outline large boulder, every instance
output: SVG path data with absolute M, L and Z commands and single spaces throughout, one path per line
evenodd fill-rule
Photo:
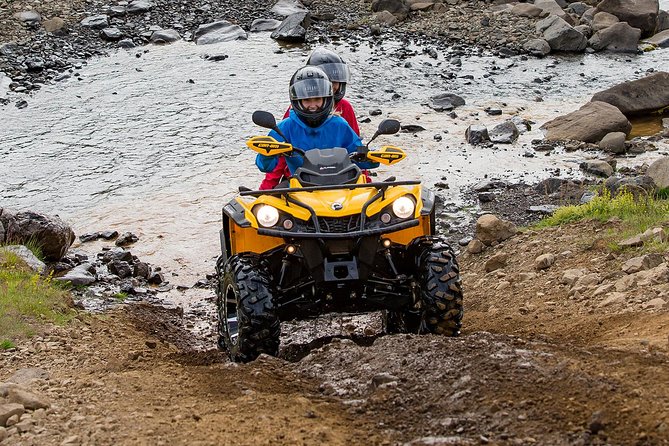
M 61 259 L 75 240 L 75 235 L 71 228 L 57 216 L 51 216 L 30 211 L 14 212 L 7 209 L 0 208 L 0 222 L 4 228 L 4 240 L 0 240 L 1 243 L 25 244 L 30 243 L 40 248 L 45 259 L 51 261 L 57 261 Z
M 525 17 L 533 18 L 542 17 L 548 14 L 541 8 L 531 4 L 525 3 L 519 3 L 510 8 L 510 13 L 518 16 Z
M 567 14 L 558 3 L 554 0 L 534 0 L 534 6 L 543 10 L 545 14 L 550 15 L 556 16 L 564 18 Z
M 662 189 L 669 187 L 669 157 L 665 156 L 654 161 L 649 167 L 646 173 L 646 175 L 652 179 L 657 187 Z
M 293 14 L 286 18 L 275 31 L 271 34 L 271 38 L 281 41 L 292 43 L 301 43 L 306 41 L 306 33 L 311 23 L 311 16 L 309 12 L 302 12 Z
M 616 107 L 625 115 L 633 115 L 644 114 L 662 109 L 669 106 L 669 72 L 657 72 L 638 80 L 625 82 L 593 95 L 592 102 L 596 101 L 605 102 Z
M 475 236 L 479 240 L 484 244 L 488 246 L 495 244 L 514 236 L 517 232 L 516 226 L 511 222 L 503 220 L 492 214 L 486 214 L 478 218 L 476 223 Z
M 308 12 L 308 9 L 298 0 L 279 0 L 272 8 L 270 12 L 282 17 L 287 17 L 296 13 Z
M 550 16 L 537 23 L 536 28 L 538 32 L 542 33 L 543 39 L 548 42 L 552 50 L 557 51 L 583 51 L 587 46 L 587 38 L 580 32 L 576 30 L 562 18 L 555 16 Z
M 621 22 L 627 22 L 630 26 L 641 29 L 644 36 L 651 35 L 654 33 L 658 23 L 659 7 L 659 0 L 603 0 L 597 6 L 598 10 L 612 14 L 619 18 Z
M 622 112 L 614 106 L 604 102 L 593 101 L 586 104 L 578 110 L 569 114 L 554 119 L 546 123 L 541 127 L 545 132 L 546 140 L 575 140 L 592 143 L 597 143 L 610 132 L 623 132 L 628 135 L 631 130 L 632 125 Z
M 592 48 L 597 51 L 606 50 L 620 52 L 636 52 L 641 34 L 641 29 L 634 28 L 625 22 L 619 22 L 597 32 L 590 38 L 589 43 Z
M 224 20 L 218 21 L 198 26 L 194 34 L 194 38 L 197 45 L 210 44 L 242 39 L 243 40 L 247 39 L 247 33 L 239 26 Z

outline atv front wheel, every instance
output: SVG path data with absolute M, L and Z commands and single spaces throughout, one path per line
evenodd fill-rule
M 217 265 L 218 285 L 218 342 L 219 348 L 226 350 L 231 360 L 238 362 L 250 362 L 263 353 L 275 356 L 279 353 L 280 321 L 274 310 L 271 289 L 271 279 L 266 268 L 262 267 L 258 256 L 251 254 L 242 254 L 231 257 L 224 265 Z
M 454 252 L 450 246 L 439 238 L 432 236 L 427 236 L 414 239 L 408 249 L 415 261 L 416 272 L 415 276 L 419 284 L 419 299 L 420 309 L 410 309 L 402 311 L 384 311 L 383 320 L 384 328 L 387 333 L 432 333 L 450 336 L 457 336 L 460 331 L 463 314 L 463 298 L 458 264 Z

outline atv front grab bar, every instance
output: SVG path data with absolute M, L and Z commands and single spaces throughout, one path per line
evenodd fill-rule
M 297 188 L 286 188 L 262 190 L 255 191 L 249 190 L 240 191 L 240 196 L 282 195 L 290 193 L 305 192 L 310 192 L 328 190 L 367 188 L 376 188 L 382 190 L 384 190 L 392 186 L 415 185 L 421 184 L 420 181 L 414 180 L 410 181 L 378 182 L 355 184 L 331 185 L 319 186 L 312 186 Z

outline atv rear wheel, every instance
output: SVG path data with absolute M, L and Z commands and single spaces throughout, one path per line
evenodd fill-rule
M 416 272 L 415 276 L 419 283 L 419 298 L 420 310 L 410 309 L 402 311 L 386 311 L 383 316 L 384 328 L 387 333 L 432 333 L 450 336 L 457 336 L 460 331 L 463 314 L 463 298 L 458 264 L 454 252 L 450 246 L 438 237 L 432 236 L 428 236 L 414 239 L 408 248 L 415 261 Z
M 217 264 L 218 286 L 218 342 L 219 348 L 226 350 L 231 360 L 239 362 L 250 362 L 262 353 L 277 356 L 279 347 L 280 321 L 274 310 L 271 288 L 271 279 L 266 268 L 262 267 L 258 256 L 251 254 L 243 254 L 230 257 L 224 265 Z

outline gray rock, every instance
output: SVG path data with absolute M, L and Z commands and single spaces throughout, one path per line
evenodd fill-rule
M 654 182 L 657 187 L 663 189 L 669 187 L 669 157 L 665 156 L 658 159 L 651 164 L 647 170 L 646 175 L 650 177 Z
M 40 274 L 45 274 L 47 270 L 47 266 L 32 253 L 26 246 L 22 245 L 9 245 L 0 247 L 0 251 L 5 251 L 12 252 L 18 256 L 34 271 Z
M 0 427 L 6 427 L 8 419 L 16 415 L 20 416 L 24 413 L 25 409 L 24 409 L 23 405 L 15 403 L 7 403 L 3 404 L 0 404 Z
M 664 256 L 658 253 L 652 253 L 630 259 L 622 265 L 622 270 L 627 274 L 633 274 L 642 271 L 648 270 L 654 268 L 658 266 L 664 262 Z
M 271 38 L 281 41 L 293 43 L 301 43 L 306 41 L 306 33 L 311 23 L 311 16 L 309 12 L 302 12 L 293 14 L 287 17 L 275 31 L 271 33 Z
M 612 132 L 603 137 L 599 144 L 600 149 L 609 152 L 616 154 L 624 154 L 626 150 L 625 142 L 626 138 L 625 133 L 621 132 Z
M 86 286 L 91 284 L 95 282 L 96 278 L 89 271 L 92 265 L 88 263 L 83 264 L 79 265 L 66 273 L 64 276 L 56 277 L 53 279 L 65 283 L 70 283 L 71 286 Z
M 591 101 L 598 101 L 605 102 L 614 106 L 620 110 L 624 115 L 630 115 L 645 114 L 662 109 L 669 106 L 669 72 L 665 72 L 659 71 L 637 80 L 625 82 L 597 93 L 592 97 Z
M 540 17 L 547 15 L 547 13 L 541 8 L 531 4 L 525 3 L 518 3 L 512 7 L 509 11 L 511 14 L 523 17 L 535 18 Z
M 645 43 L 648 43 L 660 48 L 665 48 L 669 47 L 669 29 L 663 31 L 656 34 L 649 38 L 644 40 Z
M 35 380 L 47 380 L 50 378 L 50 374 L 46 370 L 39 368 L 26 368 L 18 370 L 9 377 L 6 381 L 11 383 L 20 384 L 29 383 Z
M 542 270 L 550 268 L 554 264 L 556 260 L 556 255 L 549 253 L 541 255 L 535 259 L 534 267 L 538 270 Z
M 633 28 L 623 21 L 596 32 L 590 39 L 589 43 L 592 48 L 597 51 L 602 50 L 621 52 L 636 52 L 641 34 L 641 29 Z
M 465 100 L 461 97 L 457 95 L 450 93 L 445 93 L 430 97 L 429 105 L 433 109 L 438 112 L 445 111 L 450 111 L 460 106 L 465 105 Z
M 597 4 L 597 9 L 615 15 L 622 22 L 626 22 L 632 27 L 641 29 L 644 35 L 651 35 L 655 30 L 658 23 L 659 5 L 658 0 L 603 0 Z
M 57 216 L 50 216 L 30 211 L 26 211 L 14 213 L 6 209 L 0 208 L 0 219 L 5 229 L 5 242 L 16 244 L 24 244 L 30 241 L 40 248 L 46 261 L 57 261 L 63 257 L 75 239 L 75 235 L 71 228 Z
M 22 405 L 24 408 L 29 410 L 46 409 L 50 407 L 50 402 L 45 398 L 39 395 L 37 395 L 27 390 L 19 388 L 14 388 L 9 390 L 7 397 L 10 403 L 16 403 Z
M 593 33 L 593 31 L 590 25 L 585 24 L 579 25 L 578 25 L 573 28 L 582 34 L 587 38 L 591 37 Z
M 620 22 L 618 18 L 614 15 L 606 12 L 599 12 L 594 15 L 591 26 L 594 32 L 596 32 L 607 28 L 615 24 Z
M 123 39 L 118 42 L 118 47 L 127 49 L 136 47 L 136 46 L 133 40 L 129 38 L 125 39 Z
M 485 272 L 492 272 L 503 268 L 507 266 L 508 254 L 504 253 L 500 253 L 491 257 L 485 262 L 484 267 Z
M 561 17 L 565 17 L 567 14 L 558 3 L 554 0 L 534 0 L 534 6 L 541 9 L 548 15 L 556 16 Z
M 610 164 L 605 161 L 601 160 L 587 160 L 579 164 L 580 169 L 586 172 L 591 173 L 598 176 L 607 178 L 611 176 L 614 172 L 613 168 Z
M 541 127 L 546 133 L 546 140 L 574 140 L 593 143 L 598 143 L 603 137 L 612 132 L 621 132 L 628 134 L 633 126 L 618 108 L 605 102 L 597 101 L 590 101 L 578 110 L 567 115 L 556 118 L 546 123 Z
M 113 17 L 122 17 L 126 15 L 127 11 L 126 7 L 122 6 L 111 6 L 107 11 L 108 16 Z
M 114 260 L 108 264 L 108 268 L 111 273 L 116 275 L 120 278 L 126 278 L 132 276 L 133 273 L 133 269 L 128 262 L 118 260 Z
M 499 124 L 489 131 L 489 137 L 492 142 L 496 143 L 509 144 L 514 142 L 518 139 L 519 135 L 519 130 L 513 122 L 509 120 Z
M 517 227 L 511 222 L 503 220 L 491 214 L 485 214 L 477 219 L 475 232 L 476 238 L 486 245 L 489 246 L 507 239 L 511 237 L 517 233 Z
M 583 15 L 590 7 L 589 5 L 583 2 L 574 2 L 570 4 L 569 4 L 566 11 L 574 14 L 579 17 L 583 16 Z
M 380 373 L 372 377 L 370 384 L 372 388 L 377 388 L 383 385 L 383 384 L 387 384 L 399 381 L 399 378 L 391 374 L 387 373 Z
M 252 22 L 249 32 L 273 31 L 279 27 L 282 22 L 277 20 L 271 19 L 257 19 Z
M 150 41 L 155 44 L 167 44 L 175 42 L 181 39 L 179 32 L 173 29 L 164 29 L 153 32 L 151 36 Z
M 669 29 L 669 12 L 664 10 L 660 10 L 658 17 L 658 23 L 656 31 L 658 33 L 665 30 Z
M 470 125 L 466 130 L 465 135 L 466 141 L 470 144 L 475 145 L 480 144 L 484 142 L 490 141 L 490 139 L 487 128 L 482 125 Z
M 144 0 L 133 0 L 127 5 L 126 9 L 127 13 L 132 14 L 138 14 L 147 12 L 152 9 L 155 5 L 151 2 Z
M 22 11 L 13 15 L 20 21 L 29 25 L 39 25 L 42 18 L 40 14 L 37 11 L 30 10 L 26 11 Z
M 552 50 L 559 51 L 583 51 L 587 46 L 587 40 L 585 36 L 576 30 L 562 18 L 555 16 L 550 16 L 536 24 L 537 31 L 542 33 L 543 38 L 548 42 Z
M 102 29 L 108 27 L 109 24 L 107 15 L 97 15 L 91 16 L 85 18 L 80 22 L 81 26 L 93 29 Z
M 528 208 L 528 212 L 535 214 L 550 215 L 556 211 L 560 207 L 556 205 L 534 205 L 536 206 L 531 206 Z
M 298 0 L 278 0 L 276 4 L 272 8 L 270 12 L 282 17 L 287 17 L 296 13 L 301 13 L 308 12 L 308 9 Z
M 138 241 L 140 239 L 136 235 L 130 232 L 124 232 L 116 239 L 115 244 L 116 246 L 121 247 L 129 245 Z
M 374 12 L 387 11 L 391 13 L 395 16 L 400 20 L 404 20 L 407 16 L 410 11 L 410 8 L 404 0 L 373 0 L 371 6 L 371 10 Z
M 384 10 L 382 11 L 376 12 L 373 16 L 376 23 L 385 25 L 389 26 L 393 26 L 399 22 L 398 18 L 394 15 L 388 11 Z
M 551 52 L 551 46 L 546 40 L 542 39 L 532 39 L 523 44 L 523 49 L 528 53 L 534 56 L 539 57 L 543 57 L 547 55 Z
M 200 25 L 195 32 L 194 36 L 196 44 L 200 45 L 217 43 L 236 40 L 244 40 L 248 37 L 246 32 L 239 26 L 231 23 L 225 20 L 221 20 L 216 22 Z
M 109 27 L 101 30 L 100 35 L 104 40 L 111 41 L 116 41 L 120 40 L 123 36 L 123 34 L 118 28 L 114 27 Z

